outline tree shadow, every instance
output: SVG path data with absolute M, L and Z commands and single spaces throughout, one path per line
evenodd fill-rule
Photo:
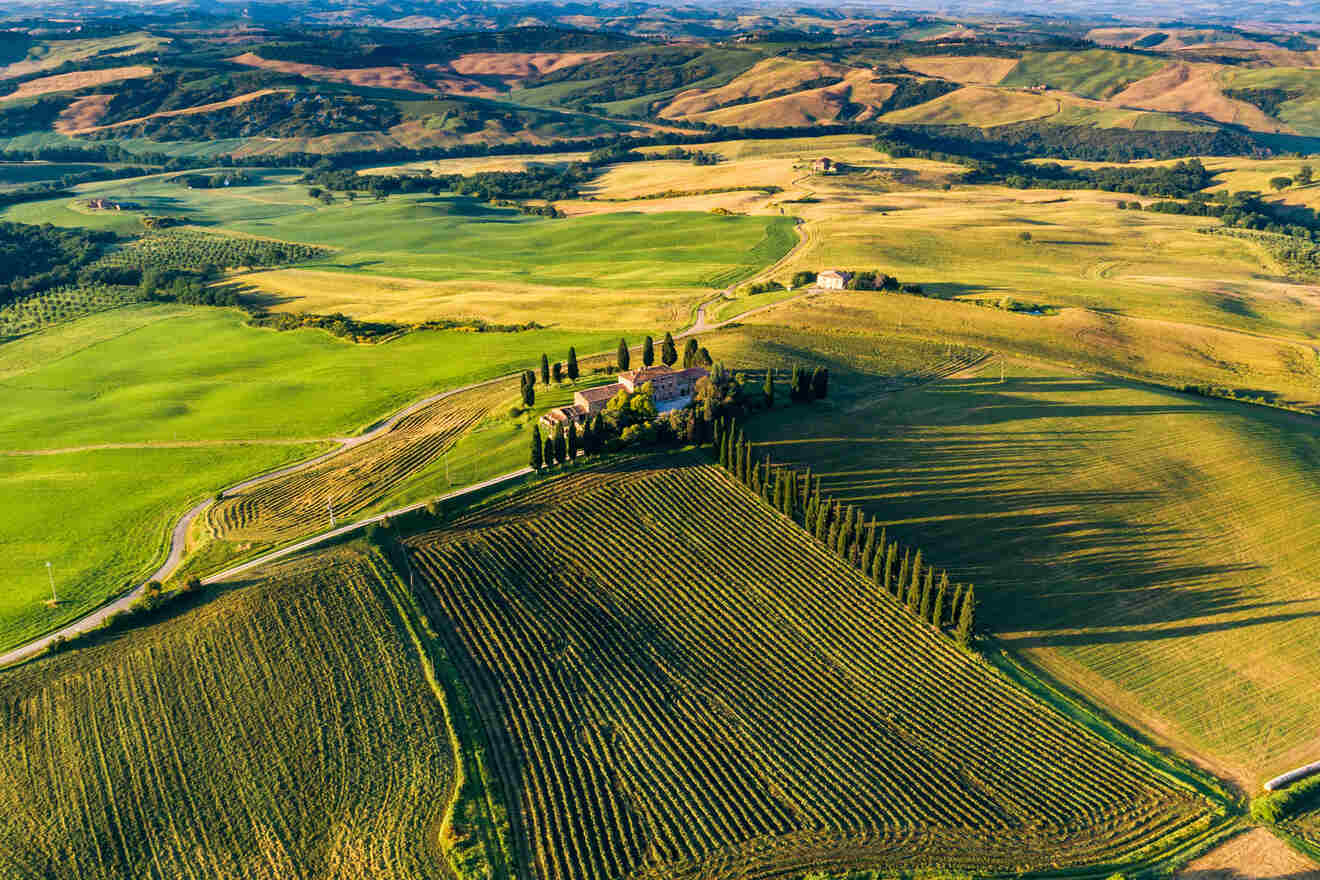
M 946 382 L 890 396 L 857 413 L 775 419 L 772 429 L 753 419 L 747 431 L 777 463 L 809 465 L 827 493 L 874 515 L 903 546 L 921 547 L 935 565 L 949 568 L 952 580 L 977 583 L 986 622 L 997 631 L 1033 633 L 1012 643 L 1022 647 L 1052 647 L 1149 641 L 1320 617 L 1320 603 L 1287 605 L 1265 599 L 1269 573 L 1264 565 L 1206 551 L 1214 542 L 1162 513 L 1182 480 L 1191 492 L 1204 476 L 1194 468 L 1161 470 L 1159 486 L 1131 478 L 1106 489 L 1107 475 L 1088 476 L 1092 466 L 1105 467 L 1111 440 L 1132 440 L 1167 415 L 1205 412 L 1207 404 L 1170 392 L 1153 392 L 1145 401 L 1123 404 L 1110 395 L 1116 385 L 1075 375 L 1008 379 L 976 378 Z M 833 378 L 841 396 L 878 379 L 855 371 Z

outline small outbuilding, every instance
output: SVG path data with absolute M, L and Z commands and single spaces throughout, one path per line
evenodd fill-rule
M 814 173 L 823 174 L 829 174 L 834 172 L 838 169 L 838 165 L 831 159 L 827 157 L 821 157 L 814 161 L 812 167 Z
M 823 289 L 827 289 L 840 290 L 845 289 L 848 283 L 852 278 L 852 272 L 830 269 L 820 272 L 817 276 L 816 287 Z

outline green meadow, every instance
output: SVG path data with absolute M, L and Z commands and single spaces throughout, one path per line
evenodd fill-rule
M 311 443 L 103 449 L 45 455 L 0 455 L 0 530 L 5 536 L 0 569 L 0 649 L 11 647 L 75 618 L 142 580 L 163 560 L 172 523 L 195 502 L 242 478 L 310 456 L 319 447 Z M 45 562 L 50 562 L 59 601 L 54 609 L 45 603 L 52 596 Z
M 1066 90 L 1087 98 L 1104 99 L 1112 96 L 1132 83 L 1151 75 L 1165 67 L 1169 62 L 1163 59 L 1105 49 L 1096 49 L 1085 51 L 1025 52 L 1019 62 L 999 84 L 1006 86 L 1029 86 L 1043 83 L 1054 89 Z
M 317 330 L 277 331 L 248 327 L 240 314 L 230 310 L 150 305 L 117 309 L 0 346 L 0 390 L 8 404 L 0 415 L 0 449 L 58 448 L 100 443 L 292 439 L 321 439 L 352 434 L 429 393 L 534 366 L 542 350 L 562 359 L 571 345 L 583 354 L 613 348 L 618 336 L 545 330 L 508 333 L 421 330 L 381 344 L 352 344 Z

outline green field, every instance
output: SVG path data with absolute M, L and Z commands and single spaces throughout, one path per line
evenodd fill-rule
M 4 553 L 0 557 L 0 649 L 11 647 L 75 618 L 131 586 L 138 586 L 164 558 L 170 527 L 194 503 L 243 478 L 306 457 L 318 448 L 315 444 L 276 444 L 272 445 L 210 445 L 93 450 L 45 455 L 0 455 L 0 528 L 6 536 Z M 50 562 L 60 604 L 54 609 L 44 603 L 52 596 L 45 563 Z
M 1167 60 L 1136 54 L 1103 49 L 1095 49 L 1086 51 L 1024 52 L 1020 61 L 999 84 L 1006 86 L 1022 87 L 1045 83 L 1052 89 L 1068 91 L 1087 98 L 1100 99 L 1109 98 L 1134 82 L 1155 73 L 1169 64 Z
M 0 389 L 11 404 L 0 416 L 0 449 L 41 449 L 110 442 L 193 441 L 264 439 L 320 439 L 351 434 L 427 393 L 532 366 L 542 350 L 563 356 L 571 344 L 584 354 L 613 347 L 618 336 L 543 330 L 518 333 L 416 332 L 382 344 L 356 345 L 314 329 L 283 332 L 246 327 L 242 316 L 230 310 L 147 305 L 124 307 L 0 346 Z
M 860 312 L 851 312 L 846 331 L 816 323 L 791 332 L 769 325 L 775 313 L 751 319 L 759 326 L 712 338 L 711 344 L 739 366 L 822 352 L 832 368 L 831 401 L 807 410 L 788 407 L 751 421 L 749 432 L 776 461 L 810 466 L 828 490 L 876 515 L 901 540 L 925 547 L 931 558 L 975 582 L 997 642 L 1251 792 L 1264 779 L 1305 761 L 1319 744 L 1320 713 L 1308 671 L 1320 664 L 1320 648 L 1312 637 L 1320 606 L 1310 574 L 1320 553 L 1320 497 L 1308 475 L 1320 460 L 1320 443 L 1309 418 L 1100 379 L 1059 367 L 1010 363 L 1002 383 L 997 365 L 896 394 L 881 393 L 890 382 L 873 355 L 896 344 L 890 324 L 864 324 Z
M 446 732 L 445 708 L 422 674 L 421 662 L 384 582 L 364 555 L 342 551 L 320 557 L 321 568 L 274 575 L 244 589 L 224 593 L 202 607 L 91 649 L 30 664 L 0 678 L 0 806 L 0 878 L 51 876 L 94 878 L 189 877 L 228 878 L 410 878 L 441 875 L 444 862 L 439 834 L 455 779 L 455 761 Z
M 491 741 L 487 760 L 499 775 L 530 870 L 540 877 L 701 877 L 720 869 L 750 876 L 794 876 L 810 869 L 948 867 L 981 872 L 1109 862 L 1145 865 L 1209 828 L 1202 798 L 1036 703 L 903 609 L 896 601 L 696 455 L 605 463 L 519 494 L 408 541 L 408 571 L 417 575 L 425 609 L 469 688 Z

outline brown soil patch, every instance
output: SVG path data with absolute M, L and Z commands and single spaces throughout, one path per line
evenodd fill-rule
M 1320 880 L 1320 867 L 1293 850 L 1281 840 L 1264 829 L 1256 828 L 1236 837 L 1193 862 L 1175 875 L 1174 880 Z
M 177 110 L 164 111 L 103 126 L 96 126 L 88 128 L 66 129 L 65 134 L 80 134 L 89 132 L 130 126 L 152 119 L 192 115 L 241 105 L 267 95 L 285 92 L 281 89 L 265 89 L 243 94 L 226 100 Z M 108 103 L 112 96 L 105 96 Z
M 966 57 L 946 56 L 904 58 L 903 65 L 910 70 L 929 76 L 938 77 L 965 84 L 997 84 L 1019 63 L 1019 59 L 970 56 Z
M 470 53 L 453 60 L 450 65 L 452 70 L 463 75 L 483 75 L 513 78 L 524 78 L 548 73 L 574 66 L 612 54 L 608 52 L 584 53 L 547 53 Z
M 1054 115 L 1060 108 L 1059 100 L 1046 95 L 984 86 L 968 86 L 926 103 L 885 114 L 884 121 L 918 124 L 963 124 L 986 127 L 1025 121 Z
M 65 134 L 80 130 L 88 130 L 95 125 L 104 114 L 114 96 L 110 94 L 95 94 L 78 99 L 62 111 L 53 126 L 56 132 Z
M 502 94 L 500 90 L 481 82 L 453 74 L 448 65 L 440 64 L 432 64 L 426 66 L 430 78 L 440 92 L 447 94 L 476 96 L 481 97 L 496 97 Z
M 40 78 L 22 83 L 16 91 L 0 99 L 5 101 L 26 98 L 102 85 L 126 79 L 147 77 L 153 73 L 152 68 L 140 65 L 89 71 L 79 71 Z
M 761 61 L 724 86 L 708 90 L 690 89 L 678 94 L 659 114 L 665 118 L 674 119 L 712 110 L 735 101 L 763 97 L 774 92 L 797 88 L 803 83 L 826 77 L 843 77 L 850 71 L 846 66 L 820 61 L 797 61 L 779 58 L 769 58 Z
M 1222 65 L 1206 63 L 1183 63 L 1179 62 L 1134 83 L 1111 99 L 1116 106 L 1162 111 L 1199 113 L 1220 122 L 1239 124 L 1258 131 L 1292 133 L 1292 129 L 1248 103 L 1231 99 L 1224 95 L 1217 77 Z
M 895 87 L 890 83 L 875 83 L 873 71 L 857 69 L 849 73 L 843 82 L 836 85 L 803 91 L 784 96 L 693 115 L 692 118 L 723 125 L 774 127 L 809 125 L 822 120 L 834 120 L 853 105 L 864 105 L 865 109 L 855 118 L 861 121 L 874 118 L 879 105 L 892 94 Z
M 430 94 L 435 94 L 436 90 L 420 82 L 407 69 L 400 67 L 351 68 L 342 69 L 285 61 L 266 59 L 249 52 L 227 59 L 234 63 L 258 68 L 299 75 L 315 80 L 346 83 L 365 87 L 384 88 Z

